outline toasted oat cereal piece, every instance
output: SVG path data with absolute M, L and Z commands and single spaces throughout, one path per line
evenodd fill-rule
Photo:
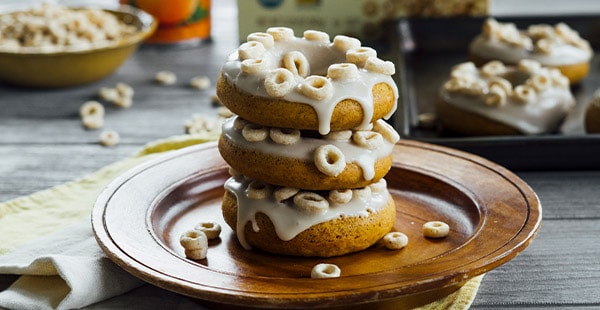
M 109 102 L 113 102 L 119 98 L 120 97 L 119 93 L 116 88 L 106 87 L 102 87 L 98 92 L 98 96 L 102 99 Z
M 225 118 L 231 117 L 231 116 L 235 115 L 233 112 L 226 107 L 224 106 L 222 106 L 217 108 L 217 113 L 220 117 Z
M 113 104 L 118 107 L 123 108 L 128 108 L 132 106 L 133 102 L 132 98 L 130 97 L 120 97 L 113 101 L 112 102 Z
M 221 232 L 221 225 L 215 222 L 199 222 L 194 228 L 195 231 L 200 231 L 204 232 L 208 240 L 210 240 L 218 238 Z
M 154 78 L 155 81 L 160 84 L 165 85 L 171 85 L 175 84 L 177 80 L 177 76 L 173 72 L 169 71 L 161 71 L 157 72 Z
M 203 90 L 207 89 L 211 87 L 211 81 L 209 77 L 205 76 L 198 76 L 191 79 L 190 80 L 190 85 L 191 87 L 196 89 Z
M 450 227 L 449 229 L 449 225 L 444 222 L 440 221 L 430 221 L 426 223 L 425 223 L 422 228 L 424 236 L 428 238 L 442 238 L 446 237 L 449 233 Z
M 337 176 L 346 168 L 346 164 L 345 157 L 342 151 L 338 148 L 331 144 L 319 146 L 315 151 L 314 156 L 314 161 L 316 166 L 318 170 L 325 174 L 329 176 Z
M 79 111 L 80 117 L 92 116 L 103 117 L 105 113 L 105 110 L 103 105 L 97 101 L 91 100 L 92 101 L 88 101 L 81 105 Z
M 329 207 L 329 202 L 325 198 L 318 194 L 313 192 L 300 192 L 293 197 L 294 206 L 299 209 L 307 213 L 312 214 L 318 214 L 326 212 Z
M 119 143 L 120 139 L 120 138 L 119 134 L 115 131 L 110 130 L 106 130 L 101 133 L 99 139 L 100 137 L 100 144 L 104 146 L 113 146 Z
M 341 273 L 340 269 L 337 265 L 333 264 L 323 263 L 322 263 L 315 265 L 312 269 L 311 274 L 311 278 L 315 279 L 324 278 L 335 278 L 340 277 Z
M 387 249 L 394 250 L 398 250 L 404 248 L 408 243 L 408 238 L 404 233 L 398 232 L 391 232 L 387 234 L 382 238 L 382 240 L 384 245 Z
M 208 249 L 208 239 L 206 235 L 203 231 L 195 230 L 189 230 L 182 234 L 180 238 L 180 244 L 184 247 L 186 257 L 191 259 L 198 260 L 205 259 L 207 255 Z
M 116 92 L 117 91 L 120 96 L 120 97 L 124 97 L 131 98 L 134 96 L 134 89 L 129 85 L 125 83 L 121 82 L 120 82 L 115 85 Z
M 104 119 L 103 116 L 99 115 L 86 115 L 81 118 L 82 124 L 86 129 L 97 129 L 103 127 L 104 123 Z

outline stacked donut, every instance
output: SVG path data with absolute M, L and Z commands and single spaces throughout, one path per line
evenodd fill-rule
M 358 39 L 338 35 L 331 41 L 327 33 L 311 30 L 305 31 L 302 37 L 296 37 L 290 28 L 276 27 L 261 33 L 254 33 L 231 55 L 223 66 L 217 85 L 217 93 L 220 99 L 236 116 L 225 121 L 219 143 L 219 151 L 230 167 L 231 178 L 226 181 L 222 210 L 225 221 L 235 231 L 241 245 L 246 249 L 255 248 L 278 254 L 329 257 L 362 250 L 374 244 L 391 229 L 395 221 L 396 208 L 383 178 L 391 168 L 393 147 L 400 137 L 382 118 L 390 117 L 396 108 L 397 88 L 391 77 L 395 70 L 393 63 L 379 59 L 375 50 L 362 46 Z

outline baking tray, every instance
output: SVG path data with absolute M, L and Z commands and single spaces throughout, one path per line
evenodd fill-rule
M 544 23 L 553 25 L 562 21 L 579 32 L 581 36 L 589 41 L 596 52 L 590 67 L 590 74 L 578 85 L 572 88 L 577 104 L 558 133 L 530 136 L 519 136 L 467 137 L 454 135 L 444 131 L 438 126 L 423 126 L 419 124 L 418 116 L 427 113 L 435 113 L 434 104 L 438 89 L 449 75 L 450 67 L 467 60 L 468 45 L 475 36 L 480 33 L 485 17 L 429 18 L 409 18 L 396 21 L 390 29 L 393 52 L 398 69 L 395 77 L 399 88 L 400 95 L 398 109 L 391 122 L 403 138 L 412 139 L 452 147 L 482 156 L 513 170 L 552 170 L 575 169 L 600 169 L 600 134 L 586 134 L 583 128 L 583 113 L 595 90 L 600 88 L 600 57 L 597 52 L 600 48 L 600 16 L 539 16 L 497 17 L 500 22 L 514 22 L 520 30 L 532 24 Z

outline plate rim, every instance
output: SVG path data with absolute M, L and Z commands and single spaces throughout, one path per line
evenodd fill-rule
M 167 161 L 174 160 L 179 157 L 198 152 L 205 152 L 216 148 L 216 142 L 209 142 L 174 151 L 150 160 L 131 169 L 120 176 L 110 183 L 99 196 L 92 211 L 92 225 L 95 237 L 103 251 L 118 265 L 133 275 L 157 286 L 185 295 L 213 302 L 234 305 L 247 305 L 250 300 L 260 303 L 268 302 L 272 307 L 271 295 L 260 296 L 253 291 L 253 295 L 235 296 L 230 293 L 234 290 L 214 286 L 210 287 L 197 284 L 191 286 L 188 280 L 175 278 L 161 279 L 156 275 L 169 275 L 153 269 L 149 266 L 142 264 L 119 246 L 111 237 L 105 222 L 104 213 L 113 193 L 118 190 L 122 184 L 128 182 L 139 173 Z M 494 260 L 499 265 L 506 263 L 529 245 L 539 230 L 541 223 L 541 205 L 535 192 L 521 179 L 505 168 L 478 156 L 449 148 L 411 140 L 400 140 L 399 145 L 424 151 L 440 153 L 444 156 L 452 156 L 486 168 L 510 181 L 512 185 L 518 188 L 528 205 L 527 218 L 520 230 L 497 251 L 510 244 L 510 249 Z M 453 286 L 459 287 L 469 279 L 484 273 L 494 268 L 484 268 L 487 266 L 465 271 L 460 274 L 440 276 L 434 281 L 439 284 L 445 284 L 439 289 L 446 289 Z M 325 296 L 304 293 L 301 300 L 294 300 L 303 305 L 312 305 L 325 301 L 335 301 L 337 295 Z M 390 299 L 404 296 L 409 293 L 414 294 L 423 292 L 417 291 L 404 291 L 400 295 L 394 287 L 376 286 L 386 291 L 378 298 L 385 299 Z M 351 304 L 364 302 L 355 297 L 345 297 L 344 302 Z M 202 172 L 217 171 L 227 166 L 224 162 L 219 166 L 207 168 Z M 517 236 L 521 236 L 523 230 L 527 230 L 525 235 L 517 244 L 512 244 Z M 400 165 L 399 159 L 394 158 L 394 165 Z M 429 288 L 424 292 L 430 292 L 437 289 Z M 200 172 L 189 173 L 188 178 Z M 288 300 L 293 297 L 278 296 Z M 417 170 L 421 167 L 412 167 Z M 179 257 L 182 261 L 186 259 Z

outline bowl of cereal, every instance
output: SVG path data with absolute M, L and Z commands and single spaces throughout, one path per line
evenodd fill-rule
M 155 31 L 158 23 L 151 15 L 130 6 L 120 6 L 112 8 L 70 7 L 49 3 L 44 3 L 34 7 L 0 12 L 0 82 L 19 86 L 45 88 L 73 86 L 97 81 L 111 74 L 125 62 L 143 41 Z

